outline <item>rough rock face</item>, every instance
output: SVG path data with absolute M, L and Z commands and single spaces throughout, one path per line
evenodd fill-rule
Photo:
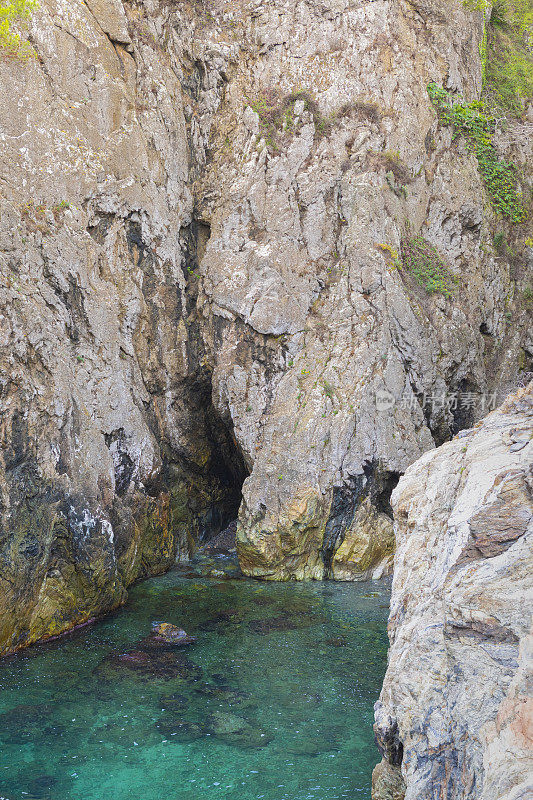
M 360 577 L 387 569 L 389 546 L 376 547 L 375 562 L 367 561 L 368 545 L 340 550 L 345 532 L 354 529 L 360 503 L 369 496 L 378 514 L 387 513 L 388 497 L 400 473 L 422 453 L 487 413 L 487 405 L 450 407 L 454 393 L 487 393 L 516 374 L 519 354 L 528 368 L 531 356 L 525 311 L 519 311 L 518 293 L 508 318 L 505 300 L 514 284 L 508 268 L 495 255 L 491 242 L 495 216 L 484 198 L 476 161 L 463 144 L 452 145 L 451 130 L 439 127 L 426 88 L 431 79 L 473 100 L 481 89 L 480 45 L 483 15 L 470 13 L 460 1 L 443 5 L 379 1 L 357 4 L 342 0 L 279 1 L 270 3 L 212 5 L 232 10 L 241 47 L 238 59 L 228 70 L 224 101 L 214 124 L 210 157 L 200 182 L 198 214 L 211 233 L 201 263 L 200 306 L 211 342 L 214 404 L 223 418 L 232 421 L 250 473 L 244 484 L 238 535 L 239 556 L 245 573 L 264 578 Z M 419 234 L 438 248 L 459 281 L 453 297 L 429 296 L 394 262 L 406 238 Z M 531 149 L 522 133 L 514 142 L 522 162 L 531 164 Z
M 67 629 L 123 602 L 128 583 L 188 557 L 196 542 L 234 518 L 242 496 L 238 535 L 241 564 L 247 573 L 266 578 L 364 577 L 386 571 L 390 562 L 390 490 L 410 462 L 484 410 L 423 404 L 431 394 L 457 390 L 482 393 L 530 368 L 532 346 L 519 297 L 524 278 L 491 248 L 495 217 L 483 195 L 474 157 L 438 123 L 425 88 L 432 79 L 473 99 L 480 91 L 482 16 L 451 0 L 445 15 L 433 4 L 320 0 L 260 2 L 145 0 L 42 0 L 26 32 L 37 57 L 0 61 L 1 206 L 0 213 L 1 286 L 0 654 Z M 440 250 L 461 283 L 453 297 L 429 296 L 391 258 L 405 236 L 420 232 Z M 529 164 L 531 144 L 519 127 L 508 134 L 504 145 L 523 166 Z
M 31 22 L 31 41 L 38 57 L 23 63 L 2 61 L 0 122 L 2 139 L 0 222 L 1 272 L 0 362 L 2 419 L 0 469 L 0 654 L 63 631 L 123 602 L 127 585 L 137 578 L 163 571 L 180 558 L 187 558 L 200 537 L 220 529 L 236 516 L 245 467 L 233 442 L 233 432 L 220 419 L 211 402 L 210 373 L 194 318 L 195 290 L 191 276 L 197 260 L 197 236 L 190 182 L 195 162 L 188 140 L 183 98 L 188 73 L 181 63 L 180 18 L 166 32 L 168 48 L 159 45 L 163 22 L 158 5 L 51 0 L 41 3 Z
M 451 800 L 524 800 L 531 795 L 531 770 L 533 702 L 531 695 L 533 631 L 531 614 L 533 537 L 533 383 L 509 398 L 483 422 L 421 458 L 407 470 L 393 494 L 397 546 L 389 624 L 389 664 L 376 713 L 375 732 L 385 760 L 375 770 L 373 786 L 374 800 L 405 796 L 405 800 L 447 798 Z

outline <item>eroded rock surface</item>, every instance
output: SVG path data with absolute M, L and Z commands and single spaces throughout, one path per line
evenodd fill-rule
M 0 124 L 2 139 L 0 221 L 1 275 L 1 413 L 0 654 L 60 632 L 123 603 L 127 585 L 137 578 L 162 572 L 179 559 L 187 559 L 204 536 L 218 531 L 237 515 L 245 469 L 229 428 L 212 405 L 210 372 L 194 315 L 198 241 L 191 188 L 196 161 L 185 116 L 188 80 L 194 67 L 181 41 L 190 43 L 194 25 L 186 8 L 179 15 L 153 1 L 142 4 L 44 0 L 31 18 L 30 39 L 37 56 L 23 63 L 2 60 Z
M 345 0 L 278 1 L 273 3 L 220 3 L 212 8 L 231 10 L 241 48 L 228 71 L 224 101 L 213 123 L 210 156 L 199 182 L 198 215 L 211 232 L 201 263 L 200 309 L 213 364 L 213 400 L 223 419 L 231 419 L 249 470 L 239 515 L 238 550 L 243 572 L 266 579 L 355 578 L 388 571 L 389 545 L 363 544 L 368 515 L 360 504 L 370 497 L 383 539 L 389 496 L 400 474 L 421 454 L 488 412 L 479 399 L 516 374 L 518 356 L 530 368 L 526 314 L 515 305 L 510 327 L 504 300 L 513 283 L 510 271 L 494 254 L 490 232 L 496 220 L 484 196 L 475 158 L 461 145 L 452 144 L 452 131 L 439 127 L 426 90 L 430 80 L 473 100 L 482 87 L 479 48 L 484 15 L 470 13 L 461 1 L 448 3 L 444 15 L 440 5 L 379 2 L 354 4 Z M 458 282 L 452 297 L 430 296 L 394 263 L 406 237 L 421 235 L 441 252 Z M 525 176 L 531 163 L 531 144 L 516 136 L 509 146 L 519 153 Z M 473 404 L 452 405 L 457 393 L 478 397 Z
M 122 603 L 131 581 L 166 569 L 239 514 L 238 551 L 244 572 L 263 578 L 360 578 L 387 571 L 390 560 L 389 493 L 408 464 L 484 411 L 423 401 L 446 392 L 475 392 L 477 400 L 530 367 L 533 347 L 521 298 L 525 277 L 491 246 L 496 219 L 483 192 L 474 156 L 437 119 L 425 89 L 431 79 L 474 100 L 481 88 L 482 16 L 451 0 L 446 9 L 381 0 L 355 5 L 345 0 L 278 0 L 268 3 L 221 0 L 200 2 L 42 0 L 26 31 L 37 58 L 1 61 L 1 290 L 0 654 L 68 629 Z M 393 260 L 405 236 L 421 233 L 440 250 L 459 282 L 454 296 L 427 295 Z M 532 144 L 521 127 L 506 132 L 505 146 L 527 176 Z M 369 541 L 369 520 L 377 520 L 381 542 Z
M 532 652 L 533 460 L 533 383 L 510 398 L 479 425 L 424 456 L 409 468 L 392 495 L 397 543 L 389 627 L 390 643 L 389 664 L 376 713 L 375 732 L 385 760 L 375 769 L 373 797 L 377 800 L 403 796 L 401 786 L 404 781 L 405 800 L 445 797 L 451 800 L 524 800 L 532 794 L 531 775 L 533 744 Z

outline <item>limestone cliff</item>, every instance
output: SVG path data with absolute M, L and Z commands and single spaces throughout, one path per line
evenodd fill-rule
M 378 800 L 433 798 L 444 797 L 453 800 L 524 800 L 531 795 L 531 754 L 533 750 L 531 680 L 533 634 L 531 600 L 533 593 L 532 564 L 533 548 L 533 382 L 472 429 L 461 432 L 454 440 L 423 456 L 406 471 L 392 497 L 397 545 L 389 626 L 389 663 L 380 699 L 376 706 L 376 735 L 385 760 L 374 770 L 373 797 Z
M 6 50 L 0 63 L 0 251 L 1 281 L 0 654 L 65 630 L 121 603 L 129 582 L 167 568 L 236 515 L 239 506 L 239 553 L 244 572 L 264 578 L 363 578 L 389 570 L 393 545 L 389 498 L 401 472 L 422 453 L 485 412 L 492 390 L 531 368 L 532 344 L 525 301 L 528 228 L 497 214 L 484 188 L 475 155 L 435 106 L 426 88 L 432 83 L 471 102 L 481 93 L 484 15 L 451 0 L 445 12 L 434 2 L 320 0 L 260 2 L 145 0 L 42 0 L 29 19 L 19 21 L 25 58 Z M 519 164 L 515 196 L 526 198 L 531 145 L 524 122 L 493 134 L 499 151 Z M 492 246 L 496 230 L 505 235 L 515 257 Z M 454 406 L 458 391 L 475 401 Z

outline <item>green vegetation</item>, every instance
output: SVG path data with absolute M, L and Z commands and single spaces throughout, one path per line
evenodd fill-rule
M 526 103 L 533 95 L 533 5 L 530 0 L 497 0 L 493 6 L 487 36 L 487 57 L 485 73 L 485 93 L 503 110 L 519 117 L 523 114 Z
M 533 95 L 533 5 L 531 0 L 493 0 L 488 26 L 484 30 L 480 51 L 482 62 L 484 92 L 487 99 L 504 112 L 520 117 L 524 111 L 526 103 Z M 490 5 L 488 0 L 464 0 L 464 6 L 469 10 L 485 13 Z
M 38 0 L 0 0 L 0 53 L 5 57 L 18 60 L 23 61 L 35 56 L 35 51 L 27 41 L 23 40 L 20 34 L 15 30 L 13 26 L 18 26 L 22 21 L 27 20 L 38 6 Z
M 482 77 L 482 86 L 484 86 L 486 82 L 487 55 L 487 36 L 486 25 L 483 28 L 483 33 L 481 42 L 479 44 L 479 52 L 481 61 Z
M 454 126 L 454 138 L 465 136 L 468 149 L 476 155 L 479 169 L 486 189 L 495 208 L 515 223 L 522 222 L 527 215 L 517 185 L 516 169 L 514 165 L 499 158 L 491 139 L 495 129 L 495 119 L 487 110 L 485 104 L 479 100 L 467 104 L 461 97 L 454 101 L 446 90 L 433 82 L 428 85 L 428 92 L 432 102 L 436 108 L 441 124 Z
M 485 12 L 488 8 L 490 0 L 464 0 L 463 3 L 464 7 L 471 11 L 478 11 Z
M 497 251 L 505 247 L 506 243 L 505 234 L 500 231 L 494 235 L 493 240 L 494 246 Z
M 375 246 L 391 258 L 393 265 L 398 266 L 400 260 L 397 251 L 390 245 L 386 243 L 379 243 Z
M 494 235 L 493 240 L 494 247 L 499 256 L 506 259 L 511 264 L 516 266 L 523 260 L 519 252 L 515 251 L 509 244 L 504 233 L 503 232 L 499 232 Z
M 419 234 L 415 237 L 403 239 L 401 246 L 401 260 L 399 264 L 400 268 L 407 270 L 412 275 L 416 282 L 430 294 L 441 294 L 448 297 L 453 293 L 457 283 L 457 279 L 443 261 L 437 249 Z
M 494 0 L 491 11 L 489 23 L 493 28 L 500 28 L 504 29 L 510 26 L 509 14 L 507 0 Z
M 322 380 L 323 391 L 324 395 L 329 398 L 332 399 L 334 395 L 335 391 L 334 388 L 331 383 L 330 383 L 325 379 Z

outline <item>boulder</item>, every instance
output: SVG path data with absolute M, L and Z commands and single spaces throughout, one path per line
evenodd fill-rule
M 151 638 L 157 642 L 178 646 L 184 646 L 192 644 L 196 642 L 197 638 L 193 636 L 189 636 L 184 630 L 170 623 L 162 622 L 153 622 L 152 627 Z

